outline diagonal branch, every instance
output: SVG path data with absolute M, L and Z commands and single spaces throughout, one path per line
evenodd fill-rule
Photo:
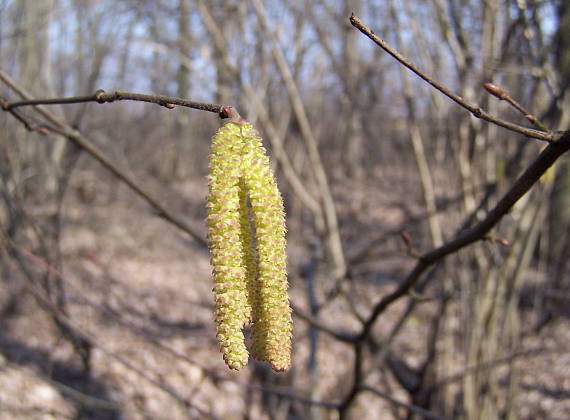
M 461 97 L 457 95 L 436 80 L 431 78 L 405 57 L 399 53 L 390 46 L 382 39 L 374 34 L 374 32 L 363 23 L 358 17 L 353 14 L 350 17 L 351 24 L 403 65 L 436 89 L 467 110 L 474 116 L 502 127 L 529 137 L 548 142 L 551 142 L 555 140 L 552 133 L 535 130 L 497 118 L 489 114 L 480 107 L 469 103 Z
M 381 299 L 375 306 L 364 324 L 358 339 L 363 340 L 368 336 L 378 316 L 383 312 L 396 300 L 407 293 L 416 283 L 428 267 L 448 256 L 477 241 L 484 239 L 488 233 L 510 210 L 518 200 L 528 192 L 531 188 L 552 165 L 561 156 L 570 150 L 570 130 L 563 133 L 554 133 L 552 137 L 553 141 L 545 148 L 535 160 L 519 177 L 512 186 L 492 209 L 488 212 L 486 217 L 477 224 L 461 233 L 450 241 L 421 256 L 413 270 L 395 291 Z

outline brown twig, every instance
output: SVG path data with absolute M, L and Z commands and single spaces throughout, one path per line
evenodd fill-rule
M 48 135 L 48 130 L 43 126 L 39 126 L 31 122 L 17 111 L 9 107 L 9 103 L 2 97 L 0 97 L 0 109 L 1 109 L 9 113 L 15 118 L 29 131 L 34 131 L 39 133 L 43 135 Z
M 0 81 L 2 81 L 24 99 L 23 101 L 9 103 L 2 106 L 5 111 L 9 112 L 14 111 L 15 106 L 31 106 L 47 120 L 52 124 L 48 129 L 74 143 L 96 160 L 123 182 L 150 205 L 155 209 L 156 214 L 188 234 L 205 250 L 207 247 L 204 237 L 193 229 L 184 221 L 165 208 L 161 203 L 134 180 L 117 166 L 102 152 L 96 148 L 94 144 L 77 130 L 74 129 L 40 105 L 46 105 L 46 101 L 53 105 L 59 99 L 47 100 L 36 100 L 5 73 L 0 70 Z M 223 118 L 229 107 L 214 105 L 211 107 L 219 107 L 210 109 L 209 111 L 218 113 Z M 83 99 L 89 98 L 96 100 L 97 93 L 87 97 L 74 97 L 74 100 L 78 98 Z M 177 98 L 162 97 L 161 98 L 175 99 Z M 78 103 L 83 101 L 75 101 Z M 162 105 L 169 103 L 165 102 Z
M 347 343 L 355 343 L 357 336 L 346 331 L 338 330 L 328 326 L 321 322 L 315 318 L 307 314 L 296 306 L 293 302 L 291 304 L 293 311 L 293 315 L 301 319 L 302 319 L 310 325 L 326 333 L 342 342 Z
M 555 162 L 558 158 L 570 150 L 570 131 L 562 132 L 543 132 L 530 129 L 498 119 L 489 115 L 480 108 L 470 104 L 436 81 L 427 76 L 407 59 L 389 46 L 369 29 L 354 14 L 349 18 L 353 25 L 402 64 L 431 85 L 477 117 L 513 131 L 550 143 L 535 160 L 518 178 L 511 187 L 493 208 L 489 211 L 484 219 L 470 228 L 461 232 L 450 241 L 420 256 L 416 265 L 400 285 L 391 293 L 380 299 L 374 306 L 369 316 L 363 323 L 361 331 L 355 338 L 354 345 L 354 363 L 352 385 L 339 406 L 339 416 L 344 419 L 348 409 L 360 391 L 368 389 L 367 385 L 362 385 L 363 367 L 362 353 L 364 344 L 369 337 L 376 320 L 390 305 L 411 291 L 428 268 L 448 256 L 475 242 L 486 238 L 491 229 L 506 215 L 517 201 L 527 193 L 530 189 Z
M 535 160 L 519 177 L 512 186 L 492 209 L 488 212 L 486 217 L 474 226 L 466 230 L 447 243 L 422 255 L 413 270 L 395 291 L 381 299 L 374 307 L 363 327 L 358 339 L 364 340 L 370 332 L 377 318 L 392 303 L 405 294 L 413 287 L 427 268 L 451 254 L 477 241 L 484 239 L 488 233 L 510 210 L 517 201 L 529 191 L 532 187 L 559 157 L 570 150 L 570 130 L 563 133 L 554 133 L 552 142 L 546 147 Z
M 90 102 L 95 102 L 100 104 L 113 102 L 123 100 L 140 101 L 150 103 L 154 103 L 171 109 L 175 105 L 205 111 L 212 112 L 220 114 L 223 108 L 223 105 L 191 101 L 180 98 L 161 95 L 153 95 L 119 91 L 107 93 L 103 90 L 98 90 L 90 95 L 78 96 L 59 98 L 37 99 L 29 99 L 3 104 L 2 109 L 6 111 L 12 110 L 18 107 L 38 105 L 53 105 L 70 104 Z
M 353 13 L 350 17 L 351 24 L 403 65 L 436 89 L 467 110 L 476 117 L 529 137 L 548 142 L 551 142 L 555 140 L 553 133 L 535 130 L 497 118 L 489 114 L 480 107 L 469 103 L 461 97 L 457 95 L 437 81 L 428 76 L 409 60 L 391 47 L 382 39 L 375 35 L 373 31 L 369 28 L 356 16 Z
M 555 350 L 540 346 L 533 348 L 521 350 L 515 352 L 500 358 L 480 363 L 476 365 L 464 367 L 460 372 L 438 380 L 433 386 L 436 391 L 452 383 L 462 380 L 465 376 L 486 370 L 494 369 L 503 364 L 509 363 L 516 359 L 523 358 L 529 358 L 541 356 L 545 354 L 560 353 L 566 353 L 566 350 Z
M 549 131 L 548 127 L 537 118 L 529 111 L 517 101 L 513 98 L 502 88 L 490 82 L 488 82 L 483 85 L 486 90 L 491 94 L 500 100 L 504 100 L 516 109 L 520 113 L 530 122 L 534 125 L 540 130 L 547 132 Z

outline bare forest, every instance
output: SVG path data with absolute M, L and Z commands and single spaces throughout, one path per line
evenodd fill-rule
M 0 419 L 275 419 L 520 420 L 570 418 L 570 4 L 567 0 L 121 0 L 0 0 Z M 212 273 L 206 235 L 209 154 L 213 135 L 223 122 L 219 114 L 230 104 L 261 133 L 284 201 L 287 225 L 287 268 L 293 320 L 292 365 L 280 374 L 253 359 L 237 373 L 225 366 L 216 337 Z

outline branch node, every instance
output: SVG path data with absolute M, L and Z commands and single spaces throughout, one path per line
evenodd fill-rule
M 483 110 L 479 107 L 477 107 L 473 109 L 472 114 L 477 118 L 482 118 L 483 114 Z
M 242 120 L 241 116 L 239 114 L 235 108 L 231 106 L 222 106 L 220 109 L 219 113 L 219 117 L 222 119 L 230 119 L 236 122 L 238 122 Z
M 105 98 L 105 91 L 102 89 L 100 89 L 96 91 L 94 96 L 97 102 L 101 104 L 107 102 Z

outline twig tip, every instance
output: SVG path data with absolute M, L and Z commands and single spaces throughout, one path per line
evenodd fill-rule
M 243 121 L 242 117 L 240 115 L 234 107 L 228 105 L 228 106 L 225 105 L 220 108 L 219 115 L 220 119 L 228 119 L 234 122 L 238 122 Z
M 498 86 L 490 82 L 484 83 L 484 87 L 487 91 L 488 92 L 496 97 L 501 100 L 505 99 L 508 96 L 506 92 Z

